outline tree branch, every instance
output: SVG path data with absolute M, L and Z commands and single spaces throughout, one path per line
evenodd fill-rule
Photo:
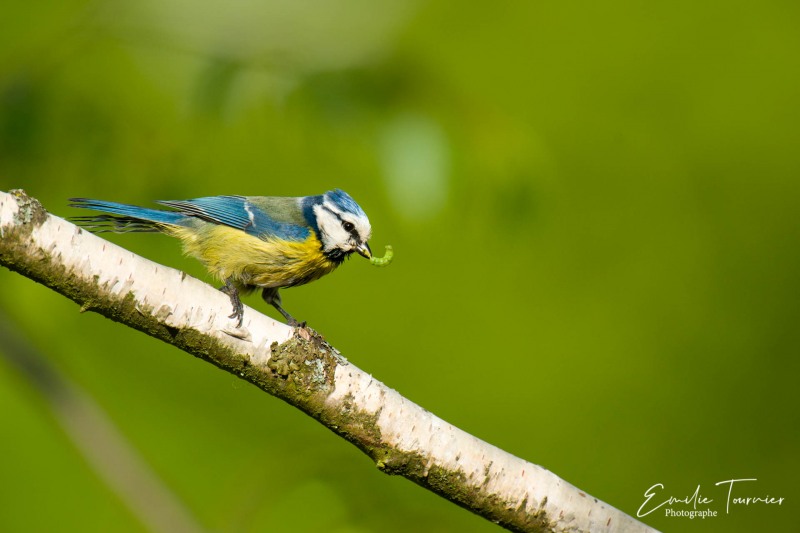
M 0 263 L 76 301 L 83 311 L 90 310 L 156 337 L 239 377 L 298 408 L 361 449 L 384 473 L 400 475 L 512 531 L 551 532 L 651 532 L 655 530 L 572 486 L 544 468 L 515 457 L 451 425 L 413 403 L 347 361 L 319 335 L 307 328 L 294 330 L 247 307 L 243 327 L 239 330 L 228 317 L 231 303 L 224 294 L 182 272 L 146 260 L 46 212 L 38 201 L 17 190 L 0 194 Z

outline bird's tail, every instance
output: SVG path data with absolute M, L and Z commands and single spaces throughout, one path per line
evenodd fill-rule
M 153 232 L 162 231 L 170 226 L 183 226 L 188 218 L 180 212 L 152 209 L 114 202 L 82 198 L 70 198 L 70 207 L 74 207 L 102 211 L 108 214 L 89 216 L 70 217 L 71 221 L 95 233 L 108 232 Z

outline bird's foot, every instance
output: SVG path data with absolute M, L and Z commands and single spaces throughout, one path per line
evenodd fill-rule
M 293 318 L 294 317 L 289 316 L 288 318 L 287 316 L 287 323 L 290 327 L 302 329 L 306 327 L 307 323 L 308 322 L 304 321 L 300 322 Z
M 229 278 L 224 286 L 219 290 L 229 296 L 233 309 L 233 313 L 227 317 L 237 320 L 237 328 L 241 328 L 243 321 L 243 304 L 239 296 L 239 291 L 232 283 Z
M 243 306 L 240 301 L 238 306 L 234 305 L 234 312 L 228 316 L 228 318 L 237 319 L 237 328 L 241 328 L 243 323 Z

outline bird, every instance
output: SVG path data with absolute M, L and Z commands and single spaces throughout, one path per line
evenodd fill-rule
M 198 259 L 214 277 L 225 284 L 219 289 L 230 298 L 233 311 L 229 318 L 237 320 L 237 327 L 242 327 L 244 311 L 240 296 L 261 288 L 262 298 L 280 312 L 291 327 L 302 327 L 306 324 L 297 321 L 283 308 L 279 289 L 297 286 L 312 282 L 333 271 L 355 252 L 372 261 L 372 252 L 368 243 L 372 230 L 368 217 L 352 197 L 341 189 L 333 189 L 320 195 L 296 197 L 222 195 L 184 200 L 163 200 L 155 202 L 171 209 L 156 209 L 108 201 L 85 198 L 70 198 L 70 207 L 83 208 L 106 213 L 101 215 L 71 217 L 74 222 L 92 232 L 160 232 L 182 240 L 184 254 Z

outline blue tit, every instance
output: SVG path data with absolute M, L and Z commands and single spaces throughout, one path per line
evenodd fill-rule
M 201 261 L 213 276 L 225 283 L 221 290 L 230 297 L 233 308 L 230 318 L 237 319 L 240 328 L 243 320 L 243 305 L 239 297 L 260 287 L 264 300 L 276 308 L 292 326 L 300 325 L 281 305 L 280 289 L 309 283 L 333 271 L 354 252 L 369 259 L 373 256 L 367 241 L 371 238 L 371 225 L 363 209 L 344 191 L 336 189 L 320 195 L 301 197 L 221 196 L 175 201 L 158 201 L 173 210 L 152 209 L 113 202 L 73 197 L 70 206 L 101 211 L 109 214 L 72 218 L 76 222 L 94 232 L 162 232 L 182 240 L 184 253 Z

